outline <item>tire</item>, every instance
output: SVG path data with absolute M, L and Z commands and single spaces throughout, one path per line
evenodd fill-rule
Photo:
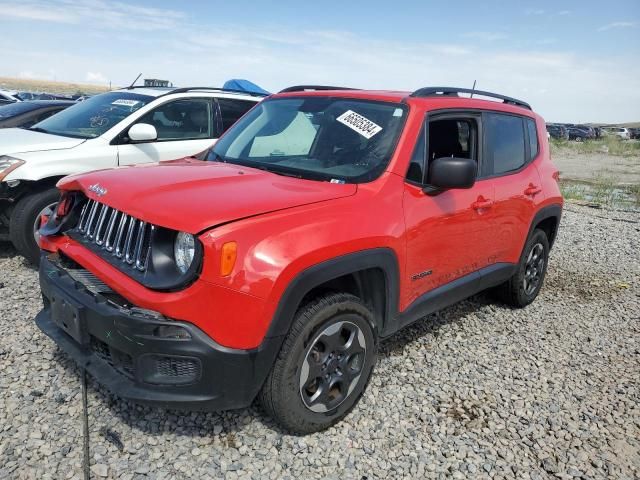
M 55 188 L 50 188 L 39 192 L 35 192 L 28 195 L 19 200 L 13 210 L 10 220 L 10 239 L 17 251 L 21 254 L 31 263 L 38 266 L 40 257 L 40 250 L 35 237 L 35 228 L 36 222 L 45 209 L 57 203 L 60 195 L 59 191 Z
M 522 308 L 534 301 L 542 287 L 548 263 L 549 247 L 548 239 L 544 231 L 539 229 L 535 229 L 524 247 L 518 266 L 516 273 L 506 282 L 496 287 L 495 292 L 498 298 L 505 303 L 516 308 Z
M 377 350 L 377 337 L 372 313 L 356 296 L 338 293 L 320 297 L 303 306 L 297 313 L 291 328 L 258 397 L 260 403 L 267 414 L 288 431 L 297 434 L 306 434 L 326 429 L 338 422 L 356 405 L 366 388 L 375 365 Z

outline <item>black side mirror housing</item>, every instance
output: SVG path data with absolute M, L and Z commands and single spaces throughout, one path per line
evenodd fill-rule
M 464 189 L 471 188 L 475 182 L 477 169 L 477 165 L 476 161 L 472 159 L 452 157 L 441 157 L 430 162 L 428 176 L 428 187 L 424 190 L 430 193 L 441 190 L 452 189 Z

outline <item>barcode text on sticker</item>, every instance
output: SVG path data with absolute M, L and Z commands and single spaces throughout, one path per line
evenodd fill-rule
M 367 139 L 371 138 L 382 130 L 382 127 L 363 116 L 351 110 L 347 110 L 335 120 L 345 125 L 358 133 Z

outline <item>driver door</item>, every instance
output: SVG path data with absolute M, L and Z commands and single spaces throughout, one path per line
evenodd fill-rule
M 482 158 L 482 124 L 480 115 L 475 114 L 453 113 L 434 116 L 428 119 L 418 140 L 407 175 L 403 203 L 407 234 L 407 275 L 410 287 L 406 291 L 404 301 L 406 307 L 428 291 L 447 285 L 462 277 L 472 274 L 494 262 L 490 252 L 495 224 L 493 180 L 482 178 L 481 172 Z M 478 164 L 476 183 L 471 188 L 446 190 L 430 194 L 423 189 L 428 182 L 429 161 L 443 157 L 473 158 Z
M 125 165 L 172 160 L 195 155 L 209 148 L 215 142 L 216 134 L 213 98 L 186 98 L 167 102 L 152 110 L 136 121 L 154 126 L 157 132 L 157 140 L 135 143 L 128 138 L 127 133 L 131 125 L 117 137 L 118 149 L 118 165 Z

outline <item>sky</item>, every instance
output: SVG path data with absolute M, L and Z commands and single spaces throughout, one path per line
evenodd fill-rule
M 411 90 L 426 86 L 471 87 L 475 79 L 478 88 L 524 99 L 548 121 L 614 123 L 640 121 L 640 0 L 620 0 L 611 3 L 600 0 L 523 2 L 491 0 L 478 1 L 334 1 L 312 2 L 288 1 L 199 1 L 179 2 L 166 0 L 117 2 L 102 0 L 0 0 L 0 23 L 2 34 L 2 58 L 0 76 L 6 76 L 95 83 L 116 86 L 127 85 L 141 72 L 144 78 L 168 79 L 178 86 L 220 86 L 229 78 L 246 78 L 273 92 L 294 84 L 324 84 L 378 89 Z

